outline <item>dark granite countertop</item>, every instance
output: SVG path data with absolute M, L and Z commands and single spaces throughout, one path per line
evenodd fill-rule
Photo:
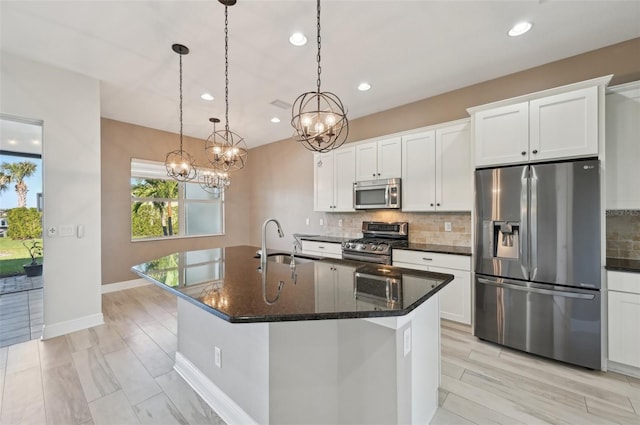
M 311 235 L 309 236 L 301 236 L 300 239 L 303 240 L 330 243 L 337 243 L 341 244 L 353 238 L 349 238 L 333 236 Z
M 606 264 L 605 268 L 606 270 L 631 272 L 640 273 L 640 260 L 614 258 L 606 257 Z
M 444 287 L 453 279 L 452 275 L 407 269 L 346 260 L 297 258 L 295 270 L 285 263 L 269 261 L 265 272 L 259 272 L 260 260 L 254 257 L 257 248 L 250 245 L 176 253 L 132 267 L 132 271 L 142 277 L 229 322 L 238 323 L 384 317 L 406 315 Z M 398 279 L 398 301 L 390 301 L 386 298 L 388 277 Z M 382 294 L 377 298 L 373 293 Z
M 471 256 L 471 247 L 443 245 L 429 244 L 409 243 L 408 247 L 403 249 L 419 251 L 439 253 L 456 255 Z

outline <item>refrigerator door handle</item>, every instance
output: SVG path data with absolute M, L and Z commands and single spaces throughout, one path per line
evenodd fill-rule
M 484 278 L 477 277 L 478 282 L 484 284 L 497 287 L 502 287 L 521 291 L 534 293 L 547 295 L 560 296 L 568 298 L 593 300 L 595 298 L 595 294 L 589 294 L 557 290 L 550 290 L 532 287 L 523 286 L 519 284 L 508 283 L 508 279 L 500 279 L 500 282 Z
M 531 248 L 530 257 L 530 280 L 535 280 L 537 273 L 537 236 L 538 228 L 537 224 L 538 218 L 538 213 L 537 209 L 538 205 L 538 178 L 535 167 L 531 167 L 531 175 L 530 179 L 531 189 L 530 216 L 530 250 Z
M 519 248 L 520 265 L 522 270 L 523 275 L 526 279 L 530 279 L 529 270 L 529 263 L 528 240 L 529 235 L 528 226 L 527 210 L 528 200 L 528 171 L 529 167 L 524 167 L 521 176 L 520 203 L 520 232 L 519 239 L 520 243 Z

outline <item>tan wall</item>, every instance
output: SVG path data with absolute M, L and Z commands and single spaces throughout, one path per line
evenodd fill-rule
M 232 183 L 226 197 L 225 236 L 186 238 L 170 240 L 131 242 L 130 159 L 135 158 L 164 162 L 166 153 L 178 148 L 178 135 L 170 133 L 103 118 L 101 122 L 102 236 L 102 284 L 129 280 L 138 277 L 129 270 L 132 266 L 148 260 L 179 251 L 244 244 L 248 242 L 248 220 L 249 198 L 245 195 L 249 192 L 250 182 L 249 173 L 242 170 L 232 175 Z M 204 153 L 204 140 L 184 138 L 184 149 L 196 156 L 197 163 L 204 164 L 206 160 Z
M 268 216 L 279 219 L 286 234 L 285 239 L 278 239 L 274 228 L 268 228 L 269 247 L 291 250 L 291 233 L 303 233 L 351 236 L 358 224 L 371 213 L 338 214 L 313 212 L 313 154 L 289 139 L 250 149 L 247 167 L 235 177 L 227 198 L 226 215 L 226 237 L 199 238 L 154 242 L 130 242 L 129 205 L 129 161 L 131 157 L 163 161 L 165 153 L 176 146 L 176 135 L 104 119 L 102 123 L 102 227 L 103 283 L 133 279 L 134 275 L 128 271 L 131 265 L 174 251 L 246 243 L 259 245 L 261 224 Z M 640 79 L 640 38 L 485 82 L 351 121 L 349 141 L 355 141 L 467 117 L 466 108 L 614 73 L 613 85 Z M 398 218 L 408 217 L 414 242 L 470 245 L 469 214 L 399 213 Z M 443 221 L 454 222 L 453 232 L 443 233 Z M 349 225 L 342 228 L 335 224 L 339 217 L 348 217 Z M 197 144 L 198 152 L 203 142 L 187 140 Z M 386 217 L 384 212 L 372 217 Z M 319 225 L 320 219 L 324 220 L 324 226 Z M 304 224 L 307 217 L 311 225 Z
M 414 242 L 459 245 L 470 245 L 470 214 L 456 214 L 451 216 L 432 213 L 352 213 L 346 214 L 313 212 L 313 167 L 312 154 L 290 139 L 251 149 L 249 155 L 251 177 L 253 182 L 250 243 L 258 245 L 260 241 L 260 225 L 267 216 L 278 217 L 287 235 L 285 239 L 275 239 L 275 229 L 268 229 L 270 246 L 291 250 L 291 232 L 345 236 L 353 236 L 362 220 L 382 217 L 386 219 L 408 219 L 410 223 L 410 233 L 419 232 L 410 237 Z M 464 88 L 354 120 L 350 122 L 349 142 L 370 138 L 468 117 L 467 108 L 614 73 L 611 86 L 640 79 L 640 38 L 625 42 Z M 452 232 L 443 232 L 444 221 L 451 221 L 455 224 Z M 343 218 L 343 227 L 337 226 L 336 221 Z M 308 216 L 311 224 L 306 227 L 305 220 Z M 325 226 L 318 225 L 322 217 Z

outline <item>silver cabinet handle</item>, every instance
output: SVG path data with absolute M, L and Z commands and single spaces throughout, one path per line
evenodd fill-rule
M 578 293 L 574 292 L 557 290 L 550 290 L 538 288 L 522 286 L 522 285 L 506 283 L 507 282 L 495 282 L 488 279 L 481 278 L 477 278 L 478 282 L 500 288 L 501 287 L 520 291 L 540 294 L 547 295 L 560 296 L 568 298 L 585 299 L 591 300 L 595 298 L 595 295 L 591 294 Z
M 423 257 L 422 259 L 426 261 L 433 261 L 433 259 L 431 258 Z
M 318 246 L 319 249 L 325 249 L 325 247 L 323 246 Z

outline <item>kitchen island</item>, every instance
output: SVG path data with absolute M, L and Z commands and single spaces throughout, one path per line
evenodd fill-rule
M 344 260 L 295 258 L 293 268 L 288 255 L 271 255 L 265 266 L 255 257 L 256 247 L 239 246 L 177 253 L 132 267 L 134 272 L 178 296 L 178 345 L 175 368 L 227 423 L 324 423 L 428 423 L 437 408 L 440 355 L 438 293 L 454 276 Z

